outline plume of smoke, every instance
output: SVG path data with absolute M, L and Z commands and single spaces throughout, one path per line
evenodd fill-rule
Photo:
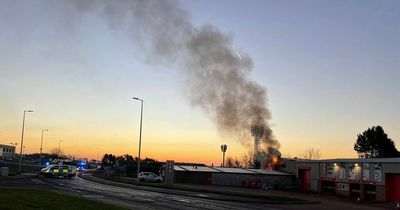
M 252 59 L 246 55 L 241 55 L 240 60 L 232 45 L 232 39 L 211 25 L 196 27 L 191 23 L 188 13 L 179 6 L 179 2 L 174 0 L 132 0 L 128 1 L 124 0 L 113 1 L 103 0 L 84 1 L 76 0 L 74 4 L 78 10 L 84 13 L 97 13 L 114 29 L 125 29 L 128 35 L 140 32 L 142 35 L 139 41 L 135 35 L 132 41 L 136 44 L 140 43 L 145 48 L 149 61 L 158 64 L 167 64 L 176 63 L 186 77 L 188 87 L 190 87 L 189 96 L 192 105 L 203 108 L 215 122 L 219 130 L 224 133 L 233 134 L 247 146 L 252 144 L 250 132 L 251 125 L 259 125 L 264 127 L 264 135 L 262 139 L 262 145 L 267 153 L 278 153 L 279 143 L 274 137 L 269 124 L 271 116 L 270 112 L 267 108 L 267 97 L 265 88 L 249 79 L 249 74 L 252 69 Z

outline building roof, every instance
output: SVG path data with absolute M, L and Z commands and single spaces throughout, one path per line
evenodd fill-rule
M 288 175 L 288 173 L 284 173 L 279 171 L 273 170 L 256 169 L 255 169 L 248 169 L 246 170 L 252 171 L 259 174 L 274 175 Z
M 400 163 L 400 158 L 340 158 L 336 159 L 332 159 L 316 160 L 300 160 L 299 158 L 298 162 L 320 163 L 375 163 L 379 162 L 390 163 Z
M 289 175 L 289 174 L 273 170 L 255 169 L 234 168 L 218 167 L 202 166 L 198 166 L 178 165 L 174 165 L 174 170 L 177 171 L 201 172 L 218 173 L 242 174 L 267 175 Z
M 221 172 L 211 167 L 205 166 L 189 166 L 179 165 L 177 166 L 174 167 L 175 171 L 176 170 L 175 168 L 178 167 L 184 170 L 184 171 L 201 172 L 217 172 L 215 173 Z
M 0 144 L 0 147 L 6 147 L 11 148 L 9 147 L 15 148 L 15 145 L 8 145 Z
M 246 169 L 240 168 L 234 168 L 218 167 L 213 167 L 216 169 L 222 172 L 227 173 L 234 173 L 249 174 L 255 174 L 255 172 L 250 171 Z

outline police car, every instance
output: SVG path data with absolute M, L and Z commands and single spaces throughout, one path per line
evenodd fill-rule
M 52 164 L 54 165 L 50 165 L 45 168 L 41 169 L 41 174 L 45 176 L 46 177 L 62 177 L 70 179 L 76 175 L 76 171 L 77 171 L 75 166 L 68 165 Z

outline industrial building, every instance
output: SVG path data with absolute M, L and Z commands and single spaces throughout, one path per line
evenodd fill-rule
M 15 153 L 15 146 L 12 146 L 0 144 L 0 159 L 7 159 L 9 160 L 14 159 Z
M 400 202 L 400 158 L 367 158 L 363 159 L 340 159 L 318 160 L 296 160 L 296 169 L 297 181 L 299 188 L 305 191 L 312 191 L 325 193 L 329 193 L 347 196 L 363 200 L 391 201 Z
M 170 171 L 167 167 L 166 174 L 166 179 L 172 179 L 174 183 L 188 183 L 195 184 L 218 185 L 223 186 L 246 187 L 254 188 L 273 189 L 289 189 L 295 187 L 296 179 L 295 175 L 292 175 L 273 170 L 253 169 L 234 168 L 218 167 L 203 166 L 181 165 L 174 165 Z

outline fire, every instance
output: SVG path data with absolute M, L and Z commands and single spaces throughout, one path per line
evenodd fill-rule
M 274 158 L 273 156 L 271 161 L 273 165 L 274 163 L 274 165 L 278 162 L 278 158 L 274 156 Z

